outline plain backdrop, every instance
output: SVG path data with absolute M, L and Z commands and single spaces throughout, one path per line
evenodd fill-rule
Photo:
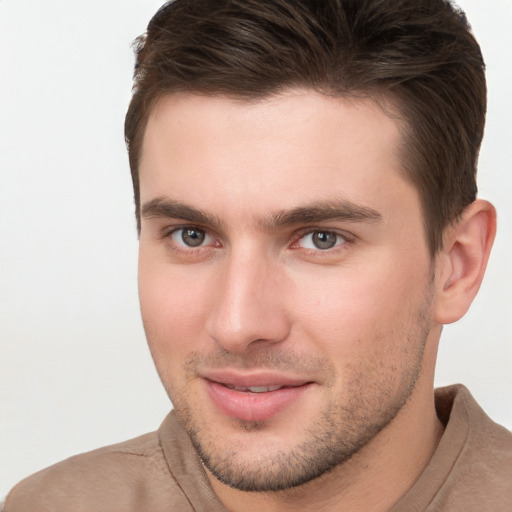
M 22 477 L 70 455 L 136 436 L 157 428 L 170 407 L 147 350 L 138 309 L 136 282 L 137 241 L 133 212 L 131 184 L 123 137 L 123 121 L 130 94 L 133 59 L 131 40 L 144 31 L 148 21 L 162 2 L 154 0 L 0 0 L 0 342 L 0 497 Z M 494 202 L 499 212 L 499 232 L 482 290 L 465 320 L 445 328 L 439 355 L 437 385 L 464 382 L 492 417 L 512 428 L 512 97 L 510 91 L 512 80 L 512 0 L 460 0 L 483 50 L 488 67 L 489 111 L 485 140 L 480 159 L 480 195 Z

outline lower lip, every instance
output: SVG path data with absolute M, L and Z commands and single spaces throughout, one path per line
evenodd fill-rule
M 258 393 L 247 392 L 230 389 L 214 381 L 205 380 L 208 393 L 211 399 L 221 412 L 230 417 L 242 420 L 255 422 L 264 421 L 274 416 L 282 411 L 298 399 L 309 389 L 312 384 L 308 383 L 300 386 L 292 387 L 286 387 L 273 391 Z

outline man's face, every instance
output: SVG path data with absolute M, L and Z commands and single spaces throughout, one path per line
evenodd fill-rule
M 405 180 L 398 157 L 400 138 L 397 124 L 372 101 L 329 98 L 310 91 L 295 91 L 254 103 L 182 94 L 170 95 L 160 100 L 149 119 L 143 144 L 140 176 L 142 212 L 139 281 L 142 314 L 149 345 L 161 378 L 179 416 L 208 469 L 222 482 L 243 490 L 277 490 L 297 485 L 316 477 L 345 460 L 375 437 L 397 414 L 410 397 L 421 370 L 423 350 L 431 329 L 432 263 L 427 249 L 417 191 Z

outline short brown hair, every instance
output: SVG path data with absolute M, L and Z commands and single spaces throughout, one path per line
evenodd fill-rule
M 420 193 L 429 248 L 433 255 L 441 247 L 443 231 L 476 197 L 476 166 L 485 122 L 486 88 L 483 58 L 464 14 L 448 0 L 175 0 L 164 5 L 151 20 L 146 33 L 137 39 L 133 97 L 126 116 L 125 131 L 134 188 L 137 220 L 140 230 L 140 204 L 138 166 L 145 127 L 154 104 L 163 94 L 186 91 L 208 95 L 221 95 L 244 99 L 261 98 L 291 87 L 302 87 L 337 96 L 357 95 L 382 96 L 391 100 L 403 122 L 402 163 L 407 175 Z

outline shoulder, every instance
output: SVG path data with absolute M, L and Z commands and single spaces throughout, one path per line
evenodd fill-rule
M 455 433 L 466 436 L 467 440 L 460 456 L 469 457 L 476 456 L 484 462 L 492 461 L 493 466 L 498 461 L 512 464 L 512 433 L 504 427 L 494 422 L 481 408 L 468 390 L 463 385 L 456 385 L 436 390 L 436 404 L 439 416 L 443 419 L 444 415 L 448 424 Z M 512 473 L 508 473 L 508 477 L 512 480 Z
M 464 386 L 456 385 L 436 390 L 436 408 L 438 417 L 445 426 L 444 433 L 426 468 L 411 488 L 392 509 L 393 512 L 423 511 L 428 512 L 478 512 L 490 510 L 494 512 L 510 512 L 512 508 L 512 434 L 489 418 Z
M 105 447 L 69 458 L 34 474 L 17 484 L 8 496 L 4 506 L 4 512 L 25 512 L 37 510 L 39 512 L 79 512 L 102 511 L 115 512 L 120 511 L 129 512 L 147 509 L 156 510 L 169 510 L 169 503 L 176 501 L 176 509 L 184 511 L 188 510 L 188 503 L 169 471 L 161 446 L 158 432 L 153 432 L 125 442 Z
M 512 432 L 492 421 L 481 408 L 466 388 L 460 385 L 438 390 L 438 397 L 452 403 L 451 412 L 448 425 L 454 424 L 451 430 L 452 444 L 457 444 L 455 436 L 459 436 L 463 441 L 460 446 L 460 451 L 438 497 L 439 501 L 467 503 L 467 510 L 482 510 L 507 511 L 512 510 Z

